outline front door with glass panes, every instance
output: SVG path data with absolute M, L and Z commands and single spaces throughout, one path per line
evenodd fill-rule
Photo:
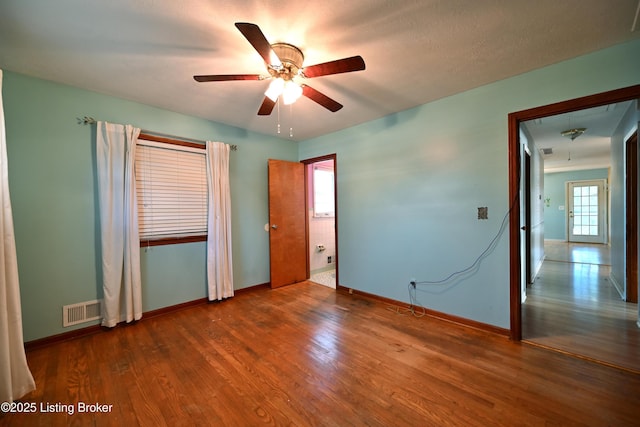
M 568 238 L 569 242 L 594 243 L 606 243 L 605 238 L 606 211 L 605 180 L 596 180 L 592 181 L 584 181 L 568 182 Z

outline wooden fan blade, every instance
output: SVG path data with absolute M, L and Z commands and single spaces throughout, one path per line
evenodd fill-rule
M 232 74 L 228 75 L 198 75 L 194 76 L 194 79 L 199 82 L 222 81 L 250 80 L 263 80 L 262 76 L 257 74 Z
M 283 65 L 273 50 L 270 44 L 258 26 L 254 24 L 250 23 L 237 22 L 235 25 L 260 55 L 262 57 L 266 64 L 280 67 Z
M 269 97 L 265 97 L 261 106 L 258 112 L 258 115 L 270 115 L 274 107 L 276 102 L 272 101 Z
M 307 85 L 302 85 L 303 95 L 324 107 L 330 111 L 335 112 L 341 109 L 343 105 Z
M 337 60 L 302 68 L 302 72 L 303 76 L 309 78 L 342 73 L 364 70 L 365 66 L 364 59 L 360 56 L 354 56 L 352 57 Z

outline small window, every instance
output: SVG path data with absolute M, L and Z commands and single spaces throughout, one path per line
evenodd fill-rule
M 335 217 L 334 194 L 335 187 L 334 184 L 334 174 L 333 169 L 319 166 L 315 166 L 313 172 L 314 211 L 314 217 Z
M 205 240 L 207 232 L 207 193 L 205 148 L 194 144 L 187 146 L 138 138 L 135 169 L 138 205 L 140 243 L 146 245 L 176 243 Z

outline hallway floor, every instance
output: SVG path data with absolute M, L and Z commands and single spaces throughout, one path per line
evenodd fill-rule
M 527 298 L 522 307 L 523 340 L 527 342 L 640 373 L 640 329 L 637 324 L 638 318 L 638 305 L 624 302 L 609 279 L 610 269 L 610 251 L 607 245 L 581 244 L 546 241 L 545 246 L 546 258 L 534 284 L 527 287 Z

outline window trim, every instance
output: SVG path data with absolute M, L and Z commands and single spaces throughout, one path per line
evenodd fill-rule
M 207 233 L 202 234 L 182 237 L 169 237 L 157 239 L 140 239 L 140 247 L 143 248 L 155 246 L 171 245 L 198 242 L 206 242 L 208 237 Z M 159 142 L 205 150 L 206 148 L 204 144 L 170 138 L 144 133 L 140 133 L 138 139 L 149 141 Z

